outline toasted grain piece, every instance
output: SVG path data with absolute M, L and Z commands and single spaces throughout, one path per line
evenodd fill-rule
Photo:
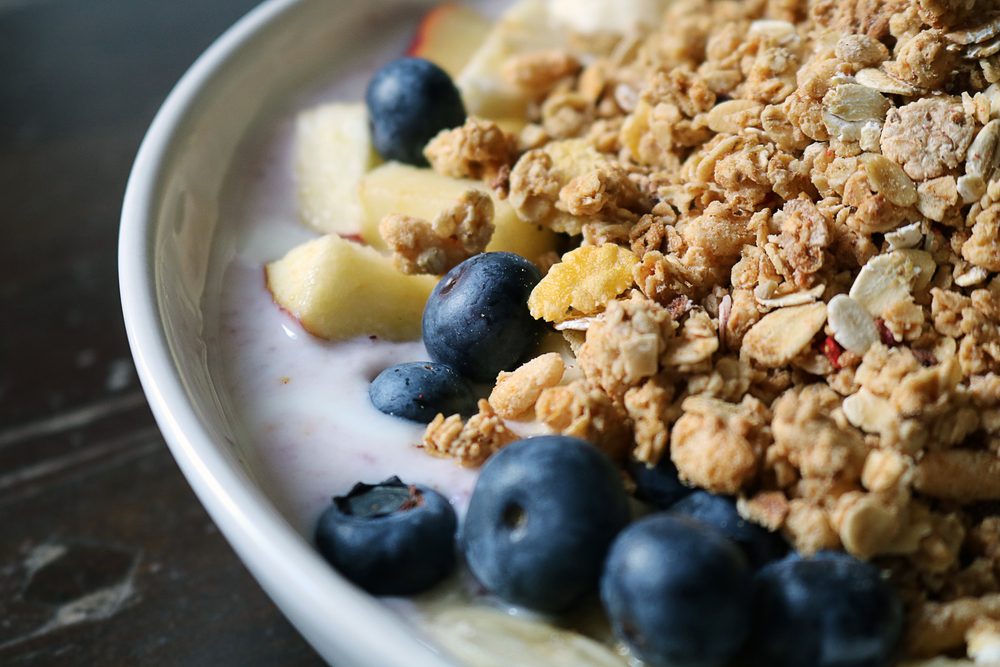
M 512 372 L 502 372 L 498 375 L 496 383 L 488 399 L 498 415 L 506 419 L 515 419 L 522 416 L 532 408 L 543 390 L 559 384 L 565 371 L 565 364 L 560 354 L 553 352 L 541 355 L 527 362 Z
M 766 315 L 749 330 L 743 339 L 741 353 L 750 359 L 766 367 L 775 368 L 786 365 L 806 347 L 812 339 L 821 329 L 826 320 L 827 314 L 826 304 L 821 302 L 811 304 L 781 308 Z

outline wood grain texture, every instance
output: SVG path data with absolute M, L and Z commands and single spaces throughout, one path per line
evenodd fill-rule
M 323 664 L 254 583 L 202 509 L 166 449 L 140 391 L 128 353 L 118 298 L 116 251 L 119 212 L 128 171 L 144 131 L 173 83 L 210 41 L 255 4 L 252 0 L 38 0 L 0 3 L 0 226 L 5 234 L 0 247 L 0 533 L 0 665 L 319 665 Z

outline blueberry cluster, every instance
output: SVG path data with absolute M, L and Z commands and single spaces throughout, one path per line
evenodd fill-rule
M 467 415 L 476 412 L 475 392 L 469 382 L 492 382 L 501 370 L 511 370 L 533 350 L 541 333 L 541 326 L 530 315 L 526 304 L 531 291 L 541 278 L 539 271 L 532 263 L 513 253 L 494 252 L 477 255 L 463 262 L 447 273 L 435 287 L 425 307 L 422 323 L 423 340 L 432 362 L 402 364 L 385 369 L 371 384 L 369 394 L 374 406 L 382 412 L 424 423 L 430 422 L 437 413 Z
M 617 466 L 592 444 L 567 436 L 540 436 L 515 442 L 494 455 L 483 467 L 471 497 L 465 521 L 457 537 L 454 511 L 436 492 L 391 480 L 373 487 L 360 485 L 326 511 L 317 528 L 316 539 L 321 552 L 346 576 L 373 593 L 400 595 L 427 590 L 454 568 L 456 546 L 476 580 L 503 602 L 550 614 L 566 612 L 597 592 L 617 637 L 643 662 L 653 667 L 724 667 L 735 663 L 747 667 L 885 667 L 893 662 L 903 623 L 902 603 L 875 567 L 842 553 L 823 553 L 808 558 L 786 553 L 786 546 L 772 534 L 739 518 L 732 499 L 697 491 L 631 524 L 629 499 Z

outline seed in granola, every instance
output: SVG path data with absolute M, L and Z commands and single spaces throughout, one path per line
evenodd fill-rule
M 1000 155 L 997 150 L 1000 145 L 1000 120 L 995 119 L 986 124 L 980 131 L 968 149 L 966 161 L 966 175 L 980 177 L 988 181 L 996 168 Z
M 763 366 L 770 368 L 777 368 L 787 364 L 808 346 L 813 337 L 822 329 L 827 317 L 827 307 L 825 303 L 820 302 L 811 304 L 781 308 L 766 315 L 747 332 L 743 339 L 741 353 Z
M 872 317 L 859 302 L 846 295 L 840 294 L 829 301 L 827 314 L 830 326 L 835 340 L 845 348 L 856 354 L 863 355 L 871 345 L 879 340 L 878 331 Z
M 638 260 L 632 252 L 618 245 L 605 244 L 600 246 L 584 246 L 565 254 L 560 263 L 554 265 L 532 292 L 527 304 L 533 317 L 551 322 L 556 322 L 597 313 L 609 302 L 633 285 L 632 271 Z
M 868 261 L 857 275 L 849 293 L 850 297 L 864 307 L 872 316 L 880 317 L 891 307 L 898 303 L 911 299 L 910 291 L 916 276 L 917 270 L 910 259 L 900 251 L 893 251 L 887 254 L 877 256 Z
M 922 224 L 919 221 L 900 227 L 893 231 L 885 234 L 885 238 L 892 249 L 901 249 L 912 248 L 918 245 L 923 238 Z
M 987 191 L 987 184 L 981 176 L 976 176 L 965 174 L 957 178 L 956 191 L 961 196 L 963 204 L 971 204 L 980 200 Z
M 988 58 L 1000 52 L 1000 38 L 995 38 L 989 41 L 981 43 L 967 49 L 964 55 L 969 59 L 975 60 Z
M 992 39 L 1000 34 L 1000 14 L 995 14 L 986 21 L 972 28 L 955 31 L 945 34 L 945 38 L 956 44 L 963 45 L 977 44 Z
M 937 265 L 930 253 L 916 248 L 909 248 L 893 251 L 900 253 L 911 263 L 914 268 L 913 287 L 914 291 L 920 291 L 926 288 L 930 283 L 933 278 Z
M 867 122 L 872 121 L 879 125 L 883 122 L 890 105 L 889 101 L 877 91 L 865 86 L 853 83 L 844 83 L 833 88 L 823 97 L 824 120 L 831 135 L 839 137 L 843 141 L 857 141 L 860 137 L 861 126 Z
M 705 118 L 706 124 L 713 132 L 735 134 L 751 123 L 753 119 L 759 119 L 764 106 L 751 100 L 738 99 L 730 100 L 719 103 L 706 113 Z
M 836 46 L 836 54 L 841 60 L 866 67 L 875 67 L 889 58 L 889 51 L 881 42 L 865 34 L 846 34 L 839 39 Z
M 916 204 L 918 200 L 917 188 L 899 165 L 879 154 L 868 153 L 861 156 L 861 160 L 866 172 L 872 190 L 883 195 L 892 203 L 898 206 L 907 207 Z
M 860 71 L 856 74 L 856 78 L 857 82 L 864 86 L 880 92 L 886 94 L 906 96 L 916 96 L 920 91 L 914 86 L 889 75 L 881 69 L 871 68 L 867 68 Z
M 969 266 L 959 272 L 959 266 L 956 266 L 954 278 L 955 284 L 960 287 L 970 287 L 984 282 L 989 277 L 989 272 L 984 268 L 977 266 Z
M 842 367 L 840 359 L 845 349 L 830 335 L 823 341 L 822 352 L 835 370 L 840 370 Z

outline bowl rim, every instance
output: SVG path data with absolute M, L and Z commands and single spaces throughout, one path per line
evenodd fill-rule
M 278 512 L 269 499 L 222 453 L 193 404 L 171 353 L 157 295 L 156 234 L 162 187 L 181 127 L 208 93 L 214 78 L 270 25 L 311 0 L 266 0 L 232 25 L 203 52 L 178 81 L 161 106 L 142 141 L 127 181 L 121 214 L 118 247 L 119 286 L 126 332 L 141 386 L 170 451 L 204 507 L 250 572 L 282 611 L 324 658 L 347 651 L 360 664 L 376 666 L 450 667 L 451 663 L 420 639 L 415 628 L 334 572 Z

